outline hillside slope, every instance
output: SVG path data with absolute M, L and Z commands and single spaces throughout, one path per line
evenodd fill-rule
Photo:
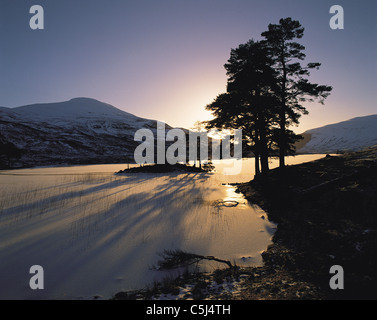
M 377 144 L 377 115 L 369 115 L 371 116 L 358 117 L 345 121 L 309 130 L 303 133 L 304 139 L 296 145 L 297 151 L 298 154 L 309 153 L 332 153 L 350 151 L 358 151 L 370 146 Z
M 108 104 L 90 98 L 76 98 L 65 102 L 40 104 L 36 104 L 13 108 L 0 107 L 0 140 L 1 144 L 11 143 L 21 150 L 22 156 L 12 161 L 12 167 L 23 167 L 64 164 L 116 163 L 132 161 L 135 148 L 139 143 L 134 141 L 134 135 L 137 130 L 143 128 L 150 129 L 155 132 L 156 128 L 156 121 L 142 118 L 118 109 Z M 172 127 L 166 125 L 167 130 Z

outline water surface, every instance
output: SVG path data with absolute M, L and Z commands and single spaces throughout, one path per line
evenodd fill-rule
M 262 261 L 260 253 L 268 247 L 276 226 L 268 221 L 266 213 L 257 206 L 251 205 L 229 183 L 250 181 L 254 175 L 253 159 L 244 159 L 236 165 L 222 161 L 215 162 L 216 172 L 211 174 L 199 173 L 155 174 L 138 173 L 118 176 L 113 173 L 128 167 L 124 164 L 42 168 L 0 171 L 0 299 L 90 299 L 95 296 L 109 298 L 118 291 L 141 288 L 167 275 L 151 268 L 160 259 L 159 253 L 166 249 L 180 249 L 203 255 L 211 255 L 243 265 L 260 265 Z M 45 271 L 44 290 L 31 290 L 29 286 L 31 265 L 41 265 Z M 287 157 L 287 164 L 299 163 L 322 157 L 322 155 Z M 208 264 L 204 267 L 209 270 L 219 265 Z M 277 166 L 277 161 L 273 160 L 270 165 Z

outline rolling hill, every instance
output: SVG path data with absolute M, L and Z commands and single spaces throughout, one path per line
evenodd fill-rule
M 76 98 L 65 102 L 28 105 L 14 108 L 0 107 L 0 140 L 1 144 L 11 143 L 21 151 L 22 156 L 14 161 L 13 167 L 22 167 L 67 164 L 117 163 L 132 161 L 135 148 L 139 143 L 134 141 L 134 135 L 137 130 L 142 128 L 151 129 L 155 134 L 157 121 L 138 117 L 107 104 L 90 98 Z M 166 130 L 171 129 L 170 125 L 166 125 Z
M 370 115 L 368 116 L 358 117 L 345 121 L 309 130 L 303 133 L 304 139 L 298 143 L 297 142 L 296 149 L 298 154 L 311 153 L 331 153 L 351 151 L 358 151 L 370 146 L 377 144 L 377 115 Z

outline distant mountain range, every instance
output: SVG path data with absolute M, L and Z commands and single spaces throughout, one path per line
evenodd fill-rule
M 144 128 L 151 129 L 154 133 L 156 139 L 156 120 L 144 119 L 116 108 L 111 105 L 89 98 L 77 98 L 64 102 L 27 105 L 15 108 L 0 107 L 0 167 L 6 167 L 10 164 L 14 167 L 25 167 L 72 164 L 126 163 L 134 161 L 134 151 L 139 142 L 134 141 L 135 132 L 139 129 Z M 358 150 L 372 145 L 377 144 L 377 115 L 357 118 L 307 131 L 303 134 L 305 139 L 297 144 L 297 153 L 334 153 L 339 151 Z M 166 130 L 170 130 L 172 126 L 166 125 Z
M 332 153 L 350 151 L 358 151 L 364 148 L 377 144 L 377 115 L 371 115 L 369 116 L 359 117 L 351 119 L 350 120 L 328 125 L 322 127 L 309 130 L 303 133 L 304 139 L 296 145 L 296 152 L 300 154 L 309 153 Z
M 117 163 L 125 163 L 133 160 L 134 151 L 139 142 L 134 142 L 134 135 L 137 130 L 143 128 L 151 129 L 156 134 L 156 121 L 142 118 L 118 109 L 108 104 L 89 98 L 76 98 L 65 102 L 36 104 L 12 108 L 0 107 L 0 141 L 3 145 L 9 142 L 21 150 L 21 157 L 13 161 L 15 166 L 36 166 L 66 164 Z M 166 125 L 166 130 L 171 129 L 170 125 Z

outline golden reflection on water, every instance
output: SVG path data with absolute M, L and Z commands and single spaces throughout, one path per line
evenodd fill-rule
M 229 183 L 249 181 L 253 176 L 253 158 L 242 161 L 242 172 L 236 176 L 222 174 L 220 165 L 214 174 L 141 174 L 117 175 L 113 173 L 126 168 L 125 164 L 28 169 L 0 172 L 0 282 L 8 289 L 0 288 L 0 298 L 60 298 L 68 293 L 71 298 L 100 293 L 107 297 L 121 289 L 140 288 L 158 276 L 147 267 L 155 263 L 159 252 L 165 249 L 180 249 L 199 254 L 216 256 L 223 259 L 234 260 L 240 265 L 261 264 L 260 252 L 266 248 L 274 231 L 273 226 L 266 218 L 264 211 L 249 204 Z M 24 278 L 23 270 L 37 263 L 44 267 L 55 287 L 43 291 L 31 293 L 20 279 Z M 217 201 L 220 205 L 214 210 L 213 204 Z M 308 162 L 311 157 L 300 158 Z M 123 279 L 121 283 L 113 279 Z

